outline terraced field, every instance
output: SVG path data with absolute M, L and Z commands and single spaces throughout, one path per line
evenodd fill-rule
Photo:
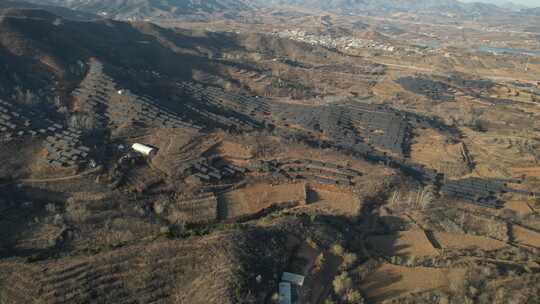
M 540 175 L 538 85 L 531 81 L 540 64 L 534 56 L 482 54 L 465 49 L 464 45 L 479 42 L 530 44 L 534 39 L 517 30 L 506 37 L 482 21 L 489 6 L 477 6 L 460 30 L 463 11 L 449 15 L 445 10 L 398 13 L 387 19 L 376 14 L 355 15 L 348 10 L 334 11 L 295 10 L 290 6 L 260 10 L 220 12 L 213 15 L 200 11 L 184 21 L 162 20 L 163 27 L 143 19 L 149 8 L 141 8 L 130 22 L 110 19 L 106 7 L 119 5 L 109 1 L 99 9 L 100 18 L 86 20 L 72 12 L 24 3 L 12 8 L 10 3 L 0 5 L 0 304 L 82 303 L 284 303 L 289 293 L 293 303 L 416 303 L 537 303 L 540 295 Z M 416 45 L 428 39 L 444 42 L 439 48 Z M 217 11 L 235 0 L 204 7 Z M 437 24 L 423 22 L 430 16 Z

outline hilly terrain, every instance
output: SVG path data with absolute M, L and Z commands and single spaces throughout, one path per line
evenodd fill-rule
M 5 0 L 0 3 L 0 10 L 4 10 L 3 15 L 8 11 L 16 9 L 32 9 L 45 10 L 59 16 L 70 19 L 75 20 L 93 20 L 99 17 L 93 14 L 81 11 L 72 10 L 63 6 L 58 6 L 56 2 L 55 3 L 51 2 L 48 6 L 46 1 L 42 1 L 34 3 L 24 1 L 12 0 Z
M 241 303 L 386 304 L 537 303 L 540 299 L 540 40 L 529 30 L 535 26 L 535 18 L 503 19 L 510 25 L 488 24 L 474 16 L 465 22 L 429 1 L 409 2 L 427 8 L 420 13 L 409 11 L 402 1 L 329 1 L 325 7 L 310 7 L 314 2 L 298 1 L 295 7 L 272 4 L 225 1 L 53 1 L 37 4 L 0 2 L 0 304 L 40 303 L 201 304 Z M 443 6 L 468 16 L 473 10 L 449 0 Z M 172 19 L 157 24 L 145 20 L 149 15 Z M 339 11 L 341 7 L 357 7 L 359 14 Z
M 75 10 L 97 14 L 107 17 L 121 19 L 131 19 L 160 18 L 166 19 L 182 17 L 187 18 L 196 18 L 197 14 L 203 16 L 208 14 L 229 12 L 234 13 L 240 11 L 250 9 L 250 1 L 238 0 L 216 0 L 204 1 L 182 0 L 116 0 L 112 1 L 104 0 L 45 0 L 43 1 L 33 1 L 37 4 L 43 4 L 66 7 Z
M 207 16 L 211 14 L 226 14 L 231 17 L 240 12 L 264 8 L 272 8 L 282 6 L 324 11 L 336 11 L 346 13 L 358 13 L 381 14 L 405 12 L 417 13 L 424 12 L 450 14 L 458 14 L 462 16 L 501 14 L 504 10 L 493 5 L 477 3 L 465 3 L 454 0 L 408 0 L 404 1 L 392 0 L 377 1 L 369 0 L 335 0 L 327 1 L 305 0 L 277 0 L 263 1 L 225 0 L 200 1 L 180 0 L 117 0 L 113 1 L 97 0 L 44 0 L 35 3 L 67 7 L 73 9 L 120 19 L 134 19 L 139 20 L 149 18 L 171 19 L 180 17 L 190 19 Z
M 540 7 L 538 7 L 536 8 L 522 9 L 521 12 L 525 14 L 536 16 L 540 16 Z
M 269 1 L 265 1 L 265 3 L 284 5 L 294 5 L 304 7 L 338 10 L 354 12 L 409 12 L 441 9 L 455 12 L 459 11 L 463 13 L 470 5 L 454 0 L 407 0 L 403 1 L 397 0 L 386 0 L 382 1 L 364 0 L 335 0 L 327 1 L 305 0 L 273 0 Z

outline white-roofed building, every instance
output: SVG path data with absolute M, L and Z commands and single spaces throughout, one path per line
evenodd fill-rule
M 285 282 L 289 282 L 292 284 L 299 286 L 303 286 L 304 281 L 305 277 L 301 275 L 287 272 L 283 272 L 281 280 Z
M 287 282 L 280 282 L 279 285 L 279 303 L 282 304 L 292 304 L 292 302 L 291 283 Z
M 151 156 L 155 154 L 157 152 L 155 148 L 143 144 L 137 143 L 136 143 L 132 145 L 132 149 L 137 152 L 142 154 L 146 156 Z

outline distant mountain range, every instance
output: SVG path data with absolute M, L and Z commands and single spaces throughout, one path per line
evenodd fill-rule
M 540 7 L 535 8 L 525 9 L 521 10 L 522 13 L 529 15 L 536 16 L 540 16 Z
M 435 16 L 449 16 L 453 15 L 457 17 L 495 16 L 508 13 L 508 11 L 502 8 L 492 4 L 482 3 L 466 3 L 456 0 L 328 0 L 324 1 L 316 0 L 257 0 L 262 5 L 270 6 L 275 5 L 292 5 L 307 8 L 316 8 L 316 9 L 337 11 L 343 13 L 355 13 L 381 15 L 405 12 L 408 13 L 426 13 Z
M 325 1 L 315 0 L 268 0 L 263 3 L 277 5 L 292 5 L 306 7 L 326 9 L 341 10 L 368 11 L 378 11 L 382 10 L 389 11 L 415 11 L 436 8 L 443 8 L 456 10 L 466 5 L 455 0 L 329 0 Z
M 122 19 L 136 18 L 134 19 L 155 18 L 172 18 L 190 15 L 205 14 L 221 12 L 233 12 L 250 9 L 250 1 L 238 0 L 24 0 L 34 3 L 66 7 L 75 10 L 87 12 Z
M 526 6 L 518 3 L 511 0 L 461 0 L 462 2 L 471 3 L 469 2 L 474 2 L 492 4 L 496 5 L 502 8 L 509 9 L 514 11 L 518 11 L 522 9 L 526 9 L 531 7 L 530 6 Z
M 95 19 L 98 17 L 94 14 L 82 11 L 76 11 L 57 4 L 52 4 L 47 1 L 41 1 L 34 3 L 27 2 L 15 0 L 2 0 L 0 3 L 0 14 L 4 13 L 7 11 L 14 11 L 22 9 L 43 10 L 47 11 L 55 15 L 63 17 L 68 19 L 75 20 L 82 20 Z
M 305 8 L 337 11 L 345 13 L 364 13 L 381 14 L 401 12 L 430 12 L 438 14 L 455 14 L 463 16 L 472 15 L 485 15 L 504 14 L 506 10 L 492 4 L 480 3 L 465 3 L 455 0 L 324 0 L 233 0 L 107 0 L 26 0 L 34 3 L 61 6 L 76 10 L 114 18 L 124 19 L 166 18 L 191 17 L 219 13 L 224 13 L 233 16 L 238 12 L 255 9 L 261 7 L 269 7 L 280 5 L 295 6 Z

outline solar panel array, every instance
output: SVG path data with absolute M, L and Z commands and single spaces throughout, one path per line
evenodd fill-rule
M 99 62 L 90 62 L 90 67 L 86 77 L 78 89 L 74 90 L 73 95 L 78 98 L 84 101 L 84 104 L 89 105 L 91 110 L 96 112 L 99 120 L 106 125 L 116 126 L 129 125 L 135 123 L 143 123 L 149 125 L 153 125 L 172 128 L 180 128 L 187 127 L 197 129 L 201 128 L 188 121 L 183 119 L 179 114 L 164 107 L 151 97 L 137 95 L 128 90 L 117 89 L 118 85 L 112 79 L 103 72 L 103 65 Z M 114 94 L 122 95 L 122 98 L 116 98 L 114 103 L 110 101 Z
M 7 141 L 27 136 L 36 136 L 42 134 L 49 134 L 54 131 L 48 130 L 56 124 L 51 120 L 43 117 L 43 115 L 32 110 L 24 109 L 14 103 L 10 103 L 0 99 L 0 139 Z

